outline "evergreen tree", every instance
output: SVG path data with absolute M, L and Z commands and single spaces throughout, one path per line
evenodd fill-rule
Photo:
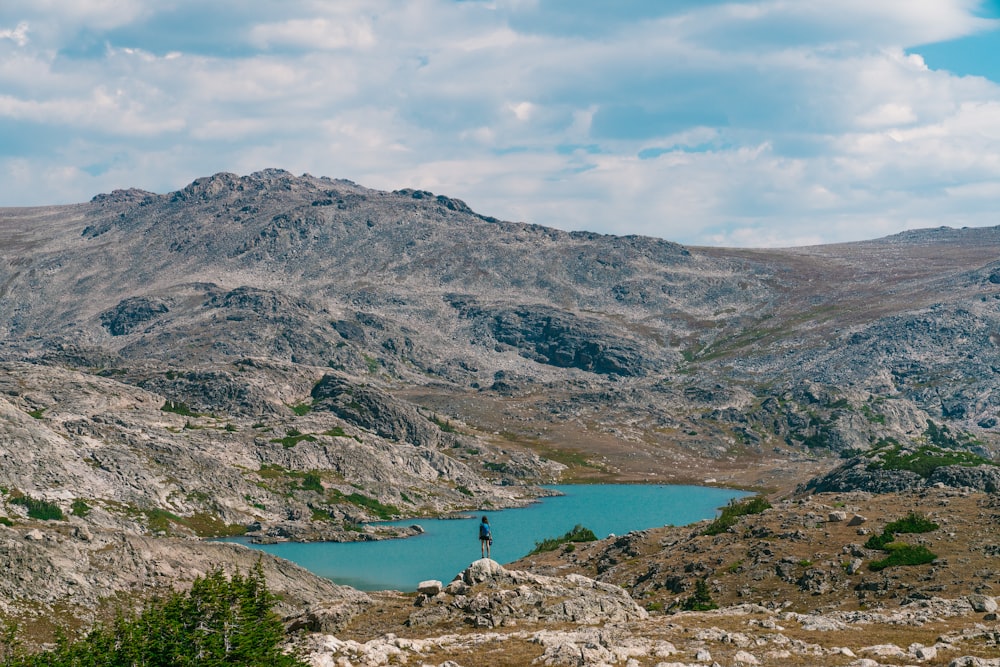
M 266 588 L 262 567 L 259 562 L 247 576 L 237 573 L 228 579 L 219 568 L 195 580 L 187 593 L 173 592 L 164 598 L 151 600 L 137 617 L 121 615 L 109 626 L 97 626 L 82 640 L 71 642 L 62 635 L 58 638 L 55 651 L 7 659 L 2 664 L 6 667 L 219 667 L 227 665 L 266 665 L 276 667 L 302 667 L 304 663 L 280 650 L 284 634 L 282 623 L 272 609 L 275 598 Z

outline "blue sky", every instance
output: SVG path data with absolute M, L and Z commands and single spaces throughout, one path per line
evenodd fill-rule
M 879 237 L 915 227 L 1000 225 L 1000 3 L 996 0 L 619 0 L 613 3 L 584 0 L 262 0 L 4 0 L 0 5 L 0 207 L 86 201 L 96 193 L 132 186 L 163 193 L 220 170 L 244 174 L 270 167 L 355 181 L 376 189 L 420 188 L 460 198 L 483 214 L 569 229 L 655 236 L 688 244 L 763 247 L 837 242 Z

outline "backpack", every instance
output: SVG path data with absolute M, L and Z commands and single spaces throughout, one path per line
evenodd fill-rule
M 479 533 L 480 539 L 489 539 L 491 535 L 490 528 L 489 524 L 485 523 L 480 523 L 479 529 Z

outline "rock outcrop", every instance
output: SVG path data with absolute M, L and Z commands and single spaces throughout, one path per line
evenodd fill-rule
M 490 559 L 481 559 L 473 563 L 441 591 L 433 595 L 422 593 L 416 599 L 417 610 L 410 614 L 407 623 L 411 626 L 431 625 L 453 621 L 477 627 L 493 628 L 526 622 L 572 623 L 581 624 L 620 623 L 647 618 L 647 612 L 637 605 L 622 588 L 575 574 L 564 577 L 550 577 L 506 569 Z
M 322 616 L 328 620 L 316 626 L 329 630 L 337 629 L 372 603 L 366 594 L 317 576 L 289 562 L 237 544 L 134 535 L 124 531 L 87 528 L 79 519 L 69 525 L 53 524 L 31 530 L 0 526 L 0 569 L 18 576 L 0 578 L 0 611 L 10 617 L 25 617 L 55 607 L 72 610 L 79 620 L 93 622 L 97 614 L 113 612 L 110 601 L 119 598 L 131 599 L 137 607 L 151 594 L 170 588 L 184 589 L 197 577 L 203 577 L 215 568 L 222 568 L 228 575 L 236 572 L 249 573 L 259 562 L 269 590 L 278 596 L 278 613 L 288 619 Z M 332 608 L 339 610 L 335 619 L 322 611 Z

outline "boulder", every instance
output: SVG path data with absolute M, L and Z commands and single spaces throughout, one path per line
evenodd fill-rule
M 417 587 L 417 592 L 429 596 L 435 596 L 443 590 L 443 585 L 441 581 L 435 580 L 426 580 L 419 583 Z
M 979 594 L 972 594 L 967 596 L 967 599 L 973 610 L 979 613 L 990 613 L 998 611 L 998 605 L 994 598 Z
M 478 627 L 496 627 L 514 625 L 524 621 L 533 622 L 573 623 L 585 625 L 611 624 L 644 619 L 649 615 L 619 586 L 602 583 L 575 573 L 562 577 L 552 577 L 505 569 L 492 559 L 481 559 L 474 562 L 444 589 L 444 594 L 422 600 L 420 606 L 411 613 L 407 623 L 412 626 L 432 625 L 446 620 L 459 621 Z

